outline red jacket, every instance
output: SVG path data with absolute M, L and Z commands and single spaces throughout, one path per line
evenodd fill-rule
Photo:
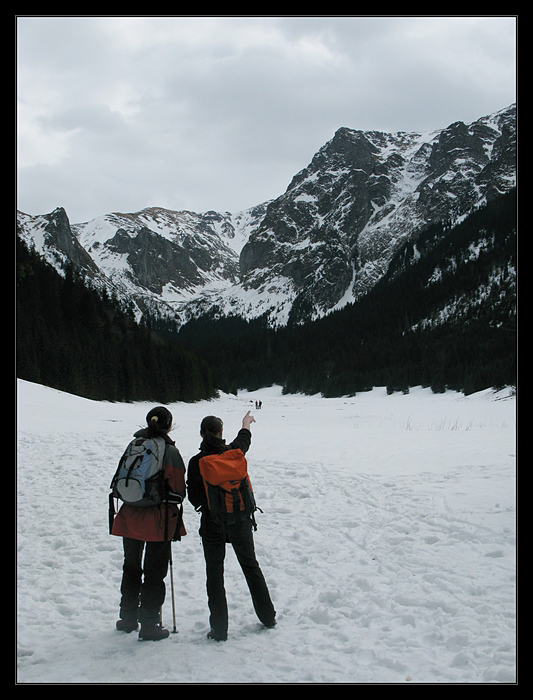
M 165 525 L 166 511 L 168 507 L 168 540 L 176 539 L 178 535 L 183 536 L 187 534 L 183 521 L 178 532 L 176 531 L 179 520 L 179 506 L 163 504 L 151 507 L 138 507 L 122 504 L 112 524 L 111 534 L 143 541 L 163 541 L 165 537 Z M 167 436 L 165 436 L 166 446 L 163 464 L 163 471 L 170 490 L 171 491 L 185 497 L 186 493 L 185 478 L 185 466 L 182 458 L 173 441 Z M 144 437 L 148 434 L 146 429 L 136 432 L 133 437 Z

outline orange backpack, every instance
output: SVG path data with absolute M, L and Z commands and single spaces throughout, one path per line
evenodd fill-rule
M 241 449 L 231 449 L 219 454 L 212 454 L 201 457 L 199 461 L 200 474 L 201 474 L 206 492 L 210 514 L 214 521 L 221 525 L 234 523 L 242 516 L 251 516 L 254 529 L 257 529 L 254 516 L 254 511 L 258 510 L 247 468 L 247 461 Z

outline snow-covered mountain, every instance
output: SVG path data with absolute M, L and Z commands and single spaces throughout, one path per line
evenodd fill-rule
M 273 324 L 316 318 L 365 294 L 384 276 L 397 249 L 430 224 L 440 221 L 456 223 L 497 195 L 516 186 L 516 109 L 515 105 L 469 124 L 459 122 L 431 133 L 388 133 L 340 128 L 278 198 L 237 214 L 212 212 L 198 213 L 151 208 L 135 213 L 104 215 L 86 223 L 70 224 L 66 212 L 60 208 L 48 215 L 32 216 L 18 212 L 19 234 L 59 268 L 70 262 L 91 282 L 131 301 L 141 312 L 146 310 L 184 320 L 207 311 L 253 317 L 267 314 Z
M 172 211 L 159 208 L 148 208 L 136 213 L 112 213 L 81 224 L 70 224 L 65 209 L 59 208 L 47 215 L 33 216 L 18 212 L 18 229 L 22 238 L 58 270 L 62 270 L 71 262 L 88 282 L 132 303 L 141 312 L 148 310 L 157 315 L 173 315 L 201 294 L 220 293 L 239 282 L 239 253 L 256 223 L 264 213 L 266 205 L 260 205 L 240 214 L 209 212 L 201 214 L 185 211 Z

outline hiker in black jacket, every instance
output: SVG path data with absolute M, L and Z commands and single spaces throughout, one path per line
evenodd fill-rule
M 265 627 L 274 627 L 276 615 L 264 577 L 256 558 L 253 537 L 253 521 L 249 515 L 242 515 L 235 523 L 221 525 L 214 522 L 209 511 L 207 497 L 198 462 L 203 455 L 219 454 L 232 449 L 240 449 L 245 455 L 248 450 L 251 442 L 250 424 L 256 420 L 248 412 L 243 420 L 242 427 L 233 441 L 227 446 L 222 436 L 223 426 L 221 419 L 214 416 L 208 416 L 203 419 L 200 429 L 202 440 L 199 453 L 189 460 L 187 478 L 188 499 L 196 509 L 201 511 L 201 521 L 199 533 L 202 539 L 206 568 L 206 581 L 211 628 L 208 637 L 217 641 L 226 640 L 228 631 L 228 610 L 224 582 L 224 564 L 226 543 L 231 543 L 248 584 L 256 614 Z

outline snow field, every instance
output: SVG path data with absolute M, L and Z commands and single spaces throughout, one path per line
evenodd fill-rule
M 387 396 L 384 389 L 341 399 L 282 395 L 278 387 L 202 403 L 170 405 L 176 425 L 172 435 L 186 462 L 197 451 L 199 422 L 210 412 L 224 419 L 226 439 L 232 440 L 247 409 L 256 416 L 248 463 L 258 503 L 256 550 L 278 614 L 275 630 L 260 629 L 244 580 L 230 546 L 226 558 L 226 583 L 230 613 L 229 641 L 218 645 L 207 640 L 208 623 L 203 556 L 198 530 L 199 517 L 188 502 L 184 509 L 188 535 L 173 545 L 178 634 L 158 643 L 139 643 L 136 635 L 116 632 L 122 561 L 122 540 L 108 535 L 107 500 L 109 483 L 122 450 L 153 404 L 114 404 L 90 401 L 26 382 L 18 381 L 17 530 L 17 622 L 19 683 L 512 683 L 516 681 L 515 398 L 487 391 L 468 397 L 450 392 L 439 396 L 419 387 L 407 395 Z M 166 627 L 173 629 L 169 575 L 163 617 Z M 255 411 L 254 399 L 263 399 L 263 409 Z

